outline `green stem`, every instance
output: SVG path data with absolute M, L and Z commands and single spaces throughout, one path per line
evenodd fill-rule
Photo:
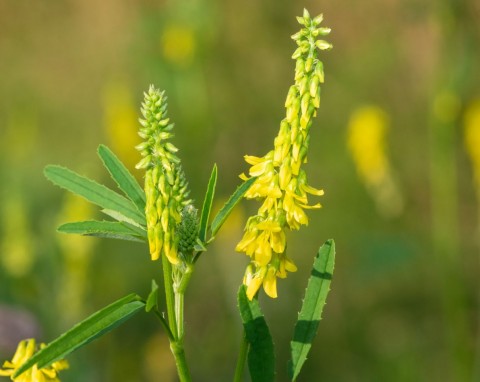
M 178 285 L 174 286 L 175 300 L 175 311 L 177 323 L 177 338 L 181 340 L 184 335 L 184 296 L 185 292 L 194 270 L 194 266 L 189 264 L 184 272 Z
M 159 319 L 166 332 L 170 342 L 175 341 L 175 339 L 174 335 L 170 329 L 170 328 L 164 317 L 162 315 L 156 308 L 154 311 L 155 316 Z
M 249 345 L 247 340 L 245 331 L 243 331 L 243 337 L 241 343 L 238 357 L 233 382 L 240 382 L 242 379 L 243 373 L 245 366 L 248 350 Z
M 184 330 L 184 295 L 185 294 L 176 292 L 175 295 L 175 311 L 177 323 L 177 337 L 179 340 L 183 340 Z
M 165 294 L 166 300 L 167 311 L 169 326 L 171 331 L 177 340 L 177 328 L 175 316 L 174 301 L 174 296 L 172 276 L 172 267 L 166 256 L 162 255 L 162 263 L 164 279 Z
M 172 342 L 170 343 L 170 347 L 175 359 L 178 375 L 181 382 L 190 382 L 191 378 L 190 374 L 186 360 L 185 355 L 183 344 L 183 341 L 179 340 L 180 341 Z
M 166 257 L 167 256 L 162 256 L 162 261 L 164 277 L 165 292 L 168 318 L 169 326 L 174 338 L 170 338 L 170 349 L 175 359 L 178 375 L 181 382 L 190 382 L 191 378 L 185 356 L 183 344 L 183 293 L 179 293 L 179 288 L 174 288 L 172 274 L 172 266 Z

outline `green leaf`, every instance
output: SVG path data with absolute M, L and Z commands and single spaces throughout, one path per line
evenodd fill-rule
M 238 291 L 238 303 L 247 341 L 249 343 L 248 358 L 248 365 L 252 382 L 267 382 L 274 381 L 275 373 L 275 362 L 274 347 L 267 323 L 262 313 L 257 299 L 249 300 L 246 294 L 246 288 L 243 284 Z
M 200 240 L 205 243 L 207 234 L 207 228 L 210 214 L 213 203 L 217 178 L 217 168 L 216 164 L 214 164 L 208 184 L 207 189 L 204 200 L 203 205 L 200 222 L 199 235 Z
M 91 202 L 107 210 L 112 210 L 117 212 L 140 225 L 145 225 L 145 218 L 144 214 L 140 213 L 135 205 L 129 200 L 104 186 L 99 184 L 68 169 L 60 166 L 50 165 L 45 168 L 44 173 L 47 178 L 54 184 L 82 197 Z
M 130 318 L 139 311 L 144 308 L 145 304 L 137 294 L 130 294 L 95 313 L 62 335 L 35 354 L 17 369 L 14 375 L 14 379 L 37 363 L 39 369 L 47 366 L 54 362 L 64 358 L 71 353 L 80 347 L 105 334 Z
M 158 304 L 158 286 L 156 282 L 152 278 L 152 285 L 150 294 L 148 296 L 145 308 L 146 312 L 150 312 L 152 309 L 157 308 Z
M 145 231 L 146 230 L 145 226 L 143 226 L 139 224 L 135 221 L 118 212 L 118 211 L 107 209 L 102 209 L 101 212 L 108 216 L 109 216 L 118 221 L 129 225 L 134 226 Z
M 107 221 L 83 221 L 79 222 L 74 222 L 61 225 L 57 230 L 60 232 L 70 234 L 78 234 L 86 236 L 92 236 L 110 238 L 127 240 L 132 241 L 138 241 L 142 242 L 147 240 L 147 235 L 144 230 L 142 234 L 138 231 L 131 228 L 124 223 Z
M 293 340 L 291 343 L 291 359 L 289 362 L 289 375 L 292 381 L 295 381 L 306 359 L 316 334 L 323 309 L 329 291 L 334 268 L 335 256 L 335 242 L 331 239 L 325 242 L 320 248 L 315 258 L 313 268 L 308 283 L 302 307 L 295 326 Z
M 118 186 L 130 200 L 134 203 L 140 213 L 144 214 L 146 200 L 144 191 L 143 190 L 135 178 L 113 152 L 105 145 L 100 145 L 98 148 L 98 154 L 111 176 Z
M 211 225 L 212 236 L 215 236 L 218 231 L 221 227 L 233 209 L 257 178 L 252 177 L 240 185 L 225 204 L 215 217 Z

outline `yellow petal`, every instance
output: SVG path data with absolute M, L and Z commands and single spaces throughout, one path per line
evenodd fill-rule
M 305 184 L 300 187 L 304 190 L 304 191 L 313 195 L 321 196 L 324 195 L 324 190 L 320 189 L 317 189 L 306 184 Z
M 271 234 L 270 242 L 272 249 L 277 253 L 282 253 L 285 251 L 286 241 L 286 237 L 284 231 L 279 231 L 281 232 L 276 232 Z
M 252 231 L 246 231 L 244 235 L 240 242 L 236 246 L 235 250 L 239 252 L 246 252 L 248 246 L 255 240 L 257 236 L 256 232 Z
M 260 277 L 254 277 L 247 286 L 247 289 L 246 294 L 249 300 L 252 300 L 253 298 L 257 293 L 259 289 L 262 284 L 263 279 Z
M 272 298 L 277 298 L 276 277 L 276 273 L 275 268 L 271 267 L 270 266 L 267 272 L 263 281 L 263 287 L 267 295 Z
M 299 204 L 299 205 L 301 208 L 310 209 L 317 209 L 321 208 L 321 204 L 319 203 L 318 203 L 314 205 Z
M 256 239 L 256 244 L 257 246 L 255 252 L 255 261 L 261 266 L 267 265 L 270 261 L 272 256 L 272 250 L 268 241 L 263 237 L 261 237 L 265 234 L 261 234 L 257 240 Z
M 263 161 L 264 161 L 264 159 L 263 157 L 259 157 L 247 155 L 245 155 L 244 158 L 246 162 L 252 165 L 255 165 Z
M 270 220 L 266 220 L 257 224 L 257 229 L 265 231 L 276 232 L 280 232 L 281 230 L 281 228 L 278 222 Z
M 297 271 L 297 267 L 296 266 L 293 262 L 293 261 L 289 259 L 286 255 L 282 262 L 283 263 L 286 270 L 290 272 L 295 272 Z
M 272 171 L 271 166 L 272 165 L 271 161 L 264 161 L 254 165 L 250 168 L 249 173 L 252 176 L 259 176 L 268 172 Z

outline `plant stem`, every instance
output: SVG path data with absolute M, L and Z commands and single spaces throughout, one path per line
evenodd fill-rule
M 166 332 L 170 342 L 175 341 L 175 337 L 170 328 L 164 317 L 162 315 L 156 308 L 154 311 L 155 316 L 159 319 Z
M 178 375 L 181 382 L 190 382 L 191 378 L 185 356 L 185 353 L 183 345 L 183 298 L 184 294 L 178 292 L 177 288 L 174 288 L 172 274 L 172 266 L 166 257 L 167 256 L 162 256 L 162 264 L 163 268 L 165 292 L 168 318 L 168 321 L 171 333 L 173 334 L 173 338 L 169 337 L 170 341 L 170 348 L 175 360 Z
M 174 301 L 174 295 L 172 277 L 172 267 L 166 256 L 162 256 L 162 264 L 164 280 L 165 293 L 167 310 L 168 320 L 171 332 L 174 334 L 175 340 L 178 339 L 177 334 L 177 328 L 175 316 Z
M 247 340 L 245 331 L 243 331 L 243 337 L 241 343 L 235 371 L 233 382 L 240 382 L 242 379 L 244 369 L 247 356 L 248 350 L 249 345 Z
M 182 340 L 184 335 L 184 295 L 189 282 L 193 273 L 194 267 L 189 264 L 184 272 L 178 285 L 174 285 L 175 301 L 175 310 L 177 326 L 177 338 Z
M 191 378 L 187 363 L 186 361 L 184 349 L 182 340 L 178 340 L 178 341 L 170 343 L 170 347 L 175 359 L 178 375 L 181 382 L 190 382 Z

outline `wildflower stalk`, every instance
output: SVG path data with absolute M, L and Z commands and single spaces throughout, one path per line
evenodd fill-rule
M 303 29 L 291 36 L 298 46 L 292 56 L 296 63 L 294 81 L 288 92 L 285 103 L 286 117 L 281 121 L 279 132 L 274 141 L 274 148 L 262 157 L 245 155 L 245 161 L 251 165 L 249 172 L 250 178 L 242 173 L 241 179 L 257 179 L 244 196 L 249 199 L 262 199 L 263 203 L 256 214 L 247 221 L 243 238 L 236 246 L 236 250 L 249 256 L 251 261 L 246 270 L 243 283 L 247 286 L 247 297 L 251 301 L 262 286 L 266 294 L 273 298 L 277 297 L 276 277 L 283 278 L 287 277 L 287 272 L 293 272 L 297 269 L 294 263 L 286 254 L 286 230 L 299 230 L 301 225 L 308 225 L 308 218 L 304 210 L 320 208 L 320 204 L 308 205 L 308 194 L 319 196 L 323 195 L 323 190 L 315 189 L 307 184 L 307 176 L 301 164 L 306 163 L 310 137 L 309 131 L 320 104 L 320 86 L 324 81 L 323 63 L 318 59 L 318 50 L 327 50 L 332 48 L 332 44 L 317 38 L 330 34 L 330 28 L 318 27 L 323 19 L 322 15 L 312 18 L 306 9 L 303 16 L 296 18 Z
M 242 340 L 240 344 L 240 348 L 237 360 L 233 382 L 240 382 L 242 379 L 243 374 L 245 367 L 249 345 L 249 344 L 246 337 L 246 333 L 244 331 L 243 333 Z
M 188 260 L 185 256 L 185 245 L 196 239 L 196 220 L 189 219 L 195 210 L 188 199 L 188 187 L 179 159 L 176 155 L 177 149 L 169 140 L 172 136 L 173 125 L 167 115 L 167 98 L 163 93 L 151 86 L 145 97 L 141 110 L 143 117 L 140 121 L 142 127 L 139 134 L 145 141 L 137 146 L 143 157 L 136 167 L 140 169 L 145 169 L 145 192 L 146 198 L 145 211 L 149 244 L 152 261 L 162 257 L 162 263 L 169 331 L 173 335 L 170 339 L 170 347 L 176 363 L 179 377 L 182 382 L 191 380 L 190 374 L 186 360 L 183 342 L 184 330 L 184 293 L 193 269 L 188 264 Z

